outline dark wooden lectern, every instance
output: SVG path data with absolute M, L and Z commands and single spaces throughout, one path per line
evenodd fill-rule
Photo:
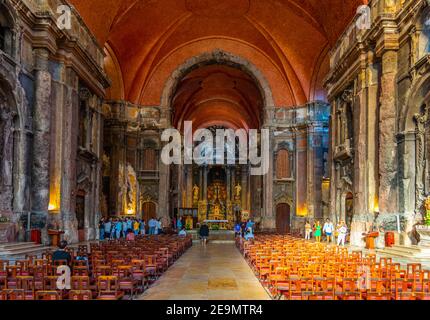
M 51 238 L 51 242 L 52 246 L 58 247 L 58 246 L 60 242 L 60 238 L 63 233 L 64 235 L 64 231 L 50 229 L 49 231 L 48 229 L 48 234 Z
M 371 232 L 367 233 L 363 233 L 363 235 L 365 238 L 366 245 L 366 249 L 375 249 L 375 239 L 379 236 L 379 232 Z

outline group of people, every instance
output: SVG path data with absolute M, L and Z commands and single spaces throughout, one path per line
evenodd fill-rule
M 340 221 L 335 227 L 333 223 L 327 218 L 323 226 L 321 224 L 318 220 L 312 226 L 308 219 L 305 224 L 305 239 L 310 241 L 312 234 L 315 238 L 316 242 L 321 242 L 322 233 L 326 236 L 327 243 L 334 242 L 334 238 L 336 237 L 338 246 L 342 245 L 343 247 L 345 244 L 346 238 L 348 231 L 347 225 L 344 221 Z
M 248 221 L 238 222 L 236 223 L 234 228 L 236 237 L 241 237 L 245 239 L 246 240 L 254 239 L 254 227 L 255 223 L 250 219 L 246 220 Z
M 134 240 L 136 235 L 145 235 L 147 231 L 146 232 L 146 227 L 148 227 L 148 234 L 153 235 L 157 234 L 161 234 L 163 230 L 161 219 L 150 218 L 147 225 L 145 220 L 132 217 L 120 218 L 121 217 L 108 218 L 102 217 L 99 222 L 99 236 L 100 240 L 111 239 L 119 239 L 124 238 L 128 240 Z

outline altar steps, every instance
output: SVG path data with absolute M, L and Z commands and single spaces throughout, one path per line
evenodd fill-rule
M 0 259 L 4 259 L 19 258 L 23 257 L 28 254 L 31 255 L 37 255 L 50 248 L 41 244 L 37 244 L 33 242 L 17 242 L 15 243 L 0 243 Z
M 396 245 L 392 247 L 387 247 L 383 249 L 376 249 L 377 253 L 384 255 L 396 257 L 412 259 L 421 262 L 430 262 L 430 248 L 426 248 L 421 246 L 412 245 L 408 246 L 404 245 Z
M 235 241 L 235 235 L 234 231 L 228 230 L 211 230 L 209 234 L 209 241 L 212 243 L 234 243 Z M 198 230 L 191 230 L 187 232 L 192 236 L 193 241 L 200 241 Z

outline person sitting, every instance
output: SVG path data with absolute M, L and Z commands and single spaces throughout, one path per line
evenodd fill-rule
M 70 253 L 66 251 L 67 245 L 68 245 L 67 241 L 63 240 L 59 243 L 58 249 L 53 253 L 52 258 L 53 261 L 59 261 L 63 260 L 67 261 L 67 264 L 70 265 L 72 257 L 71 257 Z
M 199 230 L 199 235 L 201 240 L 204 245 L 206 245 L 209 235 L 209 228 L 207 224 L 205 223 L 203 223 Z
M 129 241 L 135 241 L 135 234 L 132 229 L 128 229 L 127 232 L 126 240 Z
M 179 231 L 178 235 L 181 236 L 186 236 L 187 234 L 185 228 L 186 227 L 181 227 L 183 228 Z

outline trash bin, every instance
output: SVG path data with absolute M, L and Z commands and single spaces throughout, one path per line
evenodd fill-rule
M 37 244 L 41 244 L 41 231 L 38 229 L 32 229 L 31 231 L 31 235 L 30 237 L 32 242 L 36 243 Z
M 386 232 L 385 235 L 385 246 L 388 247 L 392 247 L 395 243 L 395 241 L 394 232 Z

